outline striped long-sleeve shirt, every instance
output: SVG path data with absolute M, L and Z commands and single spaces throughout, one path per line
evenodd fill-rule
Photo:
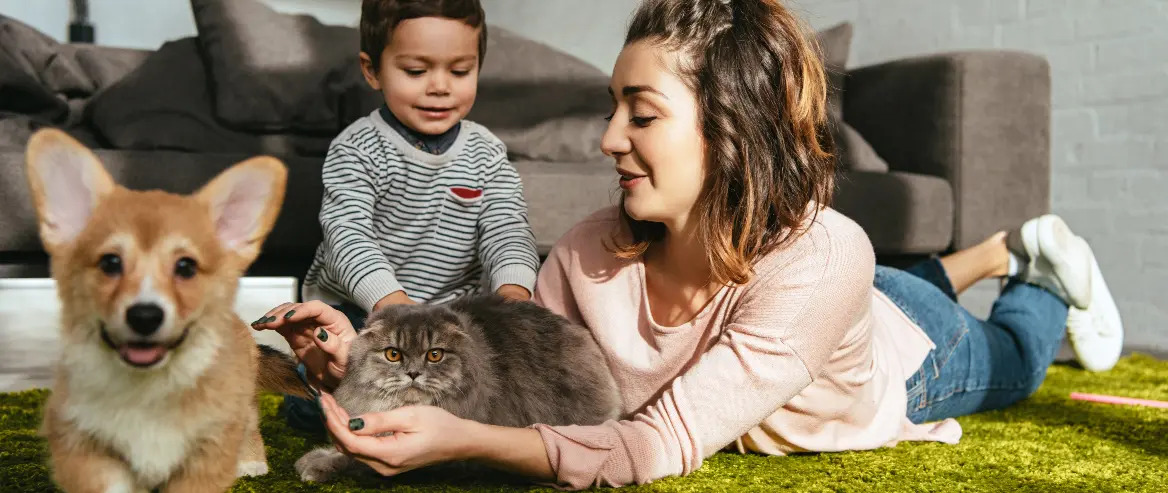
M 507 283 L 522 286 L 532 292 L 539 263 L 534 238 L 529 225 L 520 177 L 507 159 L 505 145 L 483 126 L 464 120 L 455 142 L 442 154 L 431 154 L 413 147 L 375 111 L 353 123 L 332 142 L 322 171 L 323 197 L 319 218 L 324 238 L 305 277 L 302 297 L 334 303 L 350 301 L 368 312 L 383 297 L 400 289 L 417 302 L 441 302 L 488 287 L 492 292 Z

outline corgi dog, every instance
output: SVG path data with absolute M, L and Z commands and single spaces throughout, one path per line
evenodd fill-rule
M 227 490 L 239 476 L 267 474 L 268 468 L 258 426 L 257 367 L 276 350 L 261 351 L 244 322 L 233 312 L 239 278 L 256 258 L 283 202 L 287 170 L 277 158 L 260 156 L 235 164 L 191 195 L 182 196 L 160 191 L 134 191 L 115 184 L 95 154 L 60 130 L 45 129 L 33 134 L 27 146 L 26 172 L 37 215 L 40 239 L 48 253 L 61 304 L 61 345 L 52 392 L 45 409 L 41 433 L 48 441 L 53 479 L 65 492 L 218 492 Z M 305 395 L 305 389 L 269 385 L 266 390 Z

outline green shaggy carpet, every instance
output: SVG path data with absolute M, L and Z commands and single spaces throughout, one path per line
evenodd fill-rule
M 855 491 L 859 492 L 1012 491 L 1168 491 L 1168 410 L 1070 401 L 1067 395 L 1074 391 L 1168 400 L 1168 362 L 1137 354 L 1124 359 L 1114 371 L 1095 375 L 1068 366 L 1055 366 L 1038 394 L 1011 409 L 960 418 L 965 434 L 960 444 L 954 446 L 932 443 L 905 443 L 893 448 L 874 451 L 770 457 L 751 455 L 719 454 L 708 460 L 700 470 L 685 478 L 672 478 L 629 490 L 638 491 Z M 232 491 L 248 492 L 437 491 L 515 491 L 529 488 L 498 481 L 474 482 L 419 476 L 404 479 L 352 478 L 330 485 L 300 483 L 292 468 L 294 461 L 322 438 L 291 430 L 276 414 L 280 397 L 266 396 L 262 399 L 263 429 L 273 472 L 265 477 L 239 480 Z M 0 490 L 7 492 L 40 492 L 53 490 L 46 465 L 46 445 L 36 434 L 46 390 L 0 395 Z

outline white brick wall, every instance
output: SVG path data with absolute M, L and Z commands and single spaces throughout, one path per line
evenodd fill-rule
M 847 20 L 856 25 L 850 65 L 861 66 L 906 56 L 962 49 L 998 48 L 1023 50 L 1047 56 L 1052 68 L 1052 208 L 1091 243 L 1123 314 L 1130 348 L 1168 352 L 1168 27 L 1168 0 L 796 0 L 796 6 L 816 29 Z M 988 306 L 983 296 L 971 302 L 981 312 Z

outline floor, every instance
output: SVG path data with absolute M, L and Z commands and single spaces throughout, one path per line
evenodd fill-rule
M 1168 492 L 1168 440 L 1164 439 L 1168 416 L 1164 409 L 1085 402 L 1069 399 L 1072 391 L 1160 400 L 1168 399 L 1168 364 L 1143 356 L 1123 359 L 1112 372 L 1093 373 L 1063 365 L 1054 365 L 1037 394 L 1005 410 L 985 412 L 958 418 L 963 433 L 959 444 L 907 442 L 873 451 L 833 454 L 798 454 L 773 458 L 758 454 L 718 453 L 704 461 L 704 466 L 683 478 L 669 478 L 619 490 L 624 493 L 823 491 L 867 493 L 928 492 Z M 265 476 L 240 479 L 230 492 L 325 492 L 380 493 L 393 489 L 421 493 L 477 492 L 556 493 L 550 488 L 533 488 L 528 484 L 507 484 L 474 471 L 460 479 L 458 470 L 419 471 L 385 480 L 362 474 L 349 474 L 329 485 L 301 483 L 293 467 L 295 461 L 312 448 L 329 444 L 323 435 L 297 430 L 278 412 L 281 396 L 266 394 L 260 397 L 264 445 L 271 472 Z M 44 460 L 44 443 L 36 436 L 40 421 L 29 410 L 38 408 L 46 393 L 0 394 L 0 486 L 4 493 L 40 493 L 52 490 L 48 465 Z
M 58 354 L 58 328 L 57 317 L 59 306 L 54 282 L 49 279 L 0 279 L 0 368 L 0 393 L 51 386 L 52 366 Z M 296 278 L 242 278 L 235 308 L 243 320 L 250 321 L 258 318 L 269 309 L 281 303 L 297 299 Z M 271 332 L 253 333 L 257 341 L 288 352 L 288 344 L 278 335 Z

